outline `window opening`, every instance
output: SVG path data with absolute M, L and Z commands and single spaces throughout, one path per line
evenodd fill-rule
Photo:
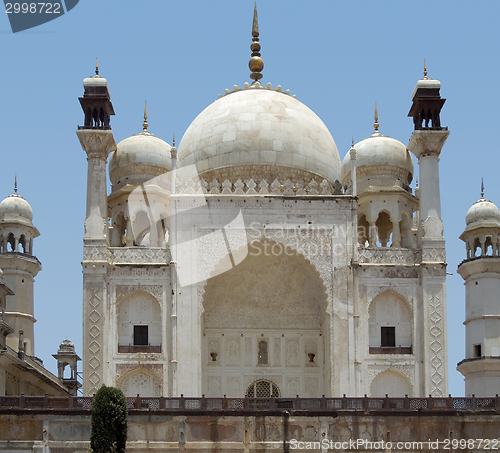
M 384 347 L 395 347 L 396 345 L 395 332 L 395 327 L 381 327 L 381 346 Z
M 135 325 L 134 328 L 134 346 L 147 345 L 149 344 L 148 337 L 148 326 L 146 325 Z
M 268 346 L 267 341 L 261 340 L 260 342 L 259 340 L 258 355 L 258 364 L 261 365 L 267 365 L 268 363 Z
M 482 357 L 482 349 L 481 344 L 477 344 L 475 345 L 474 346 L 474 351 L 475 357 Z
M 264 380 L 260 380 L 253 383 L 248 387 L 247 391 L 246 396 L 252 398 L 259 398 L 280 397 L 280 393 L 279 389 L 277 385 L 269 381 Z

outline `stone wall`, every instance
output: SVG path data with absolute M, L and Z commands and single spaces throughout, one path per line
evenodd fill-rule
M 393 450 L 416 451 L 432 451 L 453 448 L 452 442 L 470 442 L 465 448 L 454 448 L 462 451 L 483 450 L 488 442 L 489 449 L 499 449 L 500 398 L 492 398 L 489 407 L 481 406 L 484 401 L 467 398 L 444 399 L 408 398 L 401 408 L 395 408 L 391 398 L 339 398 L 339 411 L 328 408 L 334 399 L 296 400 L 285 401 L 277 399 L 270 404 L 267 398 L 265 409 L 258 409 L 259 400 L 241 399 L 241 408 L 232 409 L 210 408 L 224 399 L 204 399 L 203 409 L 186 409 L 196 399 L 161 399 L 160 409 L 151 409 L 151 400 L 128 398 L 129 408 L 128 439 L 127 452 L 174 451 L 206 452 L 211 451 L 248 452 L 306 450 L 321 451 L 321 447 L 337 450 L 374 451 L 391 446 Z M 61 398 L 59 408 L 6 408 L 4 404 L 0 409 L 0 451 L 58 453 L 87 453 L 90 436 L 90 410 L 86 400 L 83 406 L 65 409 Z M 314 402 L 318 409 L 306 410 L 293 408 L 309 406 Z M 45 406 L 54 406 L 56 399 L 49 399 Z M 412 408 L 418 399 L 424 407 Z M 278 408 L 286 403 L 290 409 Z M 485 439 L 482 446 L 478 445 L 479 439 Z M 366 442 L 379 442 L 369 446 Z M 226 408 L 228 401 L 222 401 Z M 28 405 L 35 400 L 27 400 Z M 168 409 L 177 405 L 182 407 Z

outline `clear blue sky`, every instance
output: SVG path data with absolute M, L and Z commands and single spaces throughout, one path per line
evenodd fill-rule
M 0 74 L 0 107 L 1 199 L 13 192 L 14 174 L 18 174 L 19 192 L 34 208 L 34 222 L 41 233 L 33 248 L 44 267 L 35 284 L 36 353 L 50 370 L 56 372 L 56 362 L 51 356 L 65 337 L 72 340 L 81 354 L 82 332 L 82 286 L 81 265 L 87 162 L 74 131 L 84 118 L 77 98 L 83 94 L 82 80 L 94 73 L 95 57 L 99 58 L 100 73 L 108 80 L 116 116 L 111 119 L 116 142 L 141 131 L 144 100 L 148 100 L 149 131 L 171 143 L 174 132 L 178 143 L 191 121 L 225 89 L 250 81 L 248 67 L 253 1 L 83 0 L 65 16 L 28 31 L 12 34 L 6 15 L 0 16 L 2 67 Z M 442 122 L 452 132 L 443 150 L 440 163 L 443 216 L 447 241 L 448 285 L 449 388 L 452 395 L 463 395 L 463 378 L 454 368 L 464 356 L 464 288 L 456 267 L 465 256 L 465 247 L 458 237 L 465 225 L 464 218 L 469 206 L 479 198 L 481 177 L 485 177 L 486 197 L 500 204 L 497 145 L 489 143 L 495 138 L 499 122 L 498 60 L 500 1 L 479 2 L 327 1 L 259 1 L 261 53 L 265 63 L 263 82 L 282 85 L 319 115 L 332 133 L 342 159 L 350 147 L 352 136 L 357 141 L 372 134 L 374 102 L 378 102 L 380 131 L 407 144 L 414 126 L 408 116 L 413 88 L 423 72 L 423 62 L 426 58 L 429 75 L 442 81 L 441 93 L 447 100 L 442 112 Z

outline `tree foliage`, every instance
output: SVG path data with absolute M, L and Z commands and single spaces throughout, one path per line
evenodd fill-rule
M 128 415 L 126 398 L 121 390 L 113 387 L 106 387 L 104 384 L 97 392 L 93 401 L 92 407 L 91 426 L 91 452 L 96 453 L 121 453 L 125 452 L 127 436 L 127 415 Z

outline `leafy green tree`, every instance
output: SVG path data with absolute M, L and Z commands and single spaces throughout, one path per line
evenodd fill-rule
M 126 398 L 121 390 L 113 387 L 106 387 L 104 384 L 97 392 L 93 401 L 92 407 L 91 426 L 91 452 L 96 453 L 124 453 L 126 448 L 127 432 L 127 418 L 128 414 Z

